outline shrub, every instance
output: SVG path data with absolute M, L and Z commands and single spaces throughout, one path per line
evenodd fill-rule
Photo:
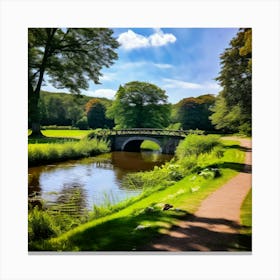
M 87 130 L 89 128 L 88 125 L 88 121 L 86 116 L 84 116 L 84 117 L 77 121 L 75 125 L 75 127 L 77 127 L 81 130 Z
M 28 239 L 30 243 L 30 241 L 47 239 L 51 237 L 56 236 L 60 233 L 59 229 L 56 225 L 53 217 L 46 212 L 44 211 L 39 210 L 37 206 L 34 209 L 29 212 L 28 217 Z
M 181 141 L 177 147 L 176 151 L 176 155 L 178 159 L 182 159 L 187 156 L 191 156 L 194 155 L 197 157 L 201 154 L 211 152 L 213 148 L 219 144 L 219 137 L 214 135 L 206 135 L 208 136 L 202 135 L 190 134 L 182 141 Z

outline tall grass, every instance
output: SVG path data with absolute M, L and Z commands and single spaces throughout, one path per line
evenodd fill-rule
M 219 141 L 219 137 L 210 135 L 209 136 L 199 135 L 193 135 L 193 134 L 186 137 L 179 145 L 176 151 L 176 159 L 166 163 L 160 167 L 156 167 L 151 171 L 141 172 L 128 174 L 124 179 L 123 184 L 127 187 L 132 186 L 136 188 L 149 188 L 154 187 L 160 184 L 166 186 L 170 185 L 195 171 L 199 171 L 215 162 L 216 163 L 218 158 L 223 155 L 223 150 Z
M 181 159 L 187 156 L 191 156 L 193 155 L 198 156 L 201 154 L 203 154 L 211 152 L 213 148 L 219 144 L 219 136 L 213 135 L 204 135 L 190 134 L 182 141 L 181 141 L 176 150 L 176 156 L 180 159 Z
M 57 161 L 61 161 L 69 159 L 74 159 L 84 157 L 92 156 L 109 151 L 109 147 L 107 142 L 103 140 L 99 140 L 95 139 L 90 140 L 85 138 L 77 142 L 71 141 L 63 143 L 57 143 L 35 144 L 28 144 L 28 160 L 29 166 L 34 166 L 48 163 Z

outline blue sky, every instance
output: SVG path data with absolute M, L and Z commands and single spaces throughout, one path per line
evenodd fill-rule
M 119 41 L 120 46 L 117 50 L 119 58 L 110 68 L 104 68 L 102 72 L 101 85 L 96 85 L 91 82 L 88 90 L 81 92 L 89 96 L 104 97 L 113 99 L 116 92 L 119 86 L 131 81 L 139 81 L 148 82 L 156 85 L 167 92 L 169 102 L 176 103 L 182 99 L 188 97 L 195 97 L 206 93 L 217 94 L 221 89 L 215 79 L 218 75 L 220 70 L 220 61 L 219 56 L 229 45 L 230 40 L 238 33 L 238 28 L 114 28 L 114 37 Z M 47 84 L 43 89 L 58 92 L 58 90 Z

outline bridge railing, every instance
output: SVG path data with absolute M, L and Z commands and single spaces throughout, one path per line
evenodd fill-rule
M 98 136 L 102 136 L 127 135 L 146 135 L 165 136 L 175 136 L 184 137 L 188 135 L 190 131 L 182 130 L 168 130 L 164 129 L 144 128 L 132 128 L 128 129 L 122 129 L 118 130 L 114 129 L 110 129 L 100 130 L 92 133 L 92 136 L 96 135 Z

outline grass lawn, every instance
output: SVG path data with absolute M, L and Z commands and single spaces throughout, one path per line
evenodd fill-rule
M 77 141 L 83 138 L 91 132 L 91 130 L 42 130 L 41 132 L 46 137 L 42 138 L 29 138 L 28 141 L 29 144 L 33 144 L 52 143 L 62 143 L 70 140 L 73 141 Z M 28 135 L 30 135 L 32 130 L 28 130 Z
M 79 226 L 72 230 L 67 232 L 56 238 L 54 238 L 44 244 L 39 250 L 78 251 L 131 251 L 136 250 L 156 236 L 161 234 L 188 214 L 193 214 L 199 206 L 202 200 L 238 173 L 240 166 L 244 161 L 244 152 L 238 148 L 237 142 L 233 141 L 223 141 L 226 146 L 226 150 L 222 159 L 216 163 L 222 173 L 222 177 L 210 179 L 193 173 L 174 184 L 166 187 L 160 186 L 144 191 L 141 195 L 128 201 L 120 203 L 116 208 L 118 211 L 100 218 L 95 219 Z M 175 207 L 167 211 L 162 211 L 162 207 L 166 203 L 172 204 Z
M 75 138 L 80 139 L 84 137 L 92 131 L 88 130 L 43 130 L 42 133 L 47 137 L 54 137 L 71 138 Z
M 244 226 L 244 230 L 243 228 L 242 232 L 248 234 L 252 234 L 252 188 L 247 195 L 242 205 L 241 210 L 241 216 L 240 214 L 241 222 L 242 226 Z

